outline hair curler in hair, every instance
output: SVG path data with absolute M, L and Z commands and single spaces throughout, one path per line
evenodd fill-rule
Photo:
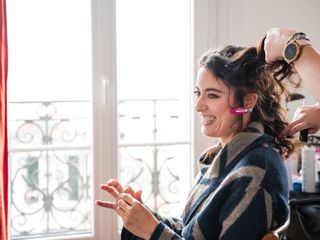
M 231 114 L 236 115 L 240 115 L 245 114 L 249 112 L 252 112 L 252 108 L 242 107 L 234 107 L 236 108 L 231 108 L 230 111 Z

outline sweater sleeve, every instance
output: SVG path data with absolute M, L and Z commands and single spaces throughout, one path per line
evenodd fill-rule
M 180 237 L 184 226 L 183 224 L 183 220 L 180 218 L 175 218 L 173 217 L 169 218 L 165 218 L 156 212 L 152 211 L 154 215 L 159 221 L 158 225 L 157 226 L 150 239 L 151 240 L 156 240 L 160 238 L 161 237 L 165 237 L 165 239 L 184 239 Z M 121 234 L 121 239 L 124 240 L 138 240 L 142 239 L 129 232 L 127 229 L 123 228 Z
M 174 218 L 164 218 L 155 213 L 155 215 L 159 222 L 150 239 L 151 240 L 167 239 L 170 240 L 183 240 L 188 239 L 195 234 L 201 234 L 200 232 L 196 233 L 194 232 L 195 226 L 200 224 L 203 230 L 207 229 L 208 231 L 215 230 L 216 239 L 225 240 L 240 240 L 244 239 L 249 240 L 255 240 L 260 239 L 263 234 L 267 232 L 270 227 L 272 215 L 272 201 L 270 196 L 264 188 L 253 189 L 247 189 L 242 181 L 237 181 L 231 189 L 225 202 L 221 205 L 219 217 L 216 226 L 213 220 L 211 211 L 206 213 L 203 219 L 192 219 L 188 226 L 183 225 L 182 219 Z M 121 239 L 130 240 L 141 240 L 125 229 L 123 229 Z M 207 239 L 204 236 L 198 239 Z M 215 202 L 208 203 L 213 206 Z M 219 224 L 221 228 L 216 228 Z M 210 228 L 211 223 L 213 227 Z

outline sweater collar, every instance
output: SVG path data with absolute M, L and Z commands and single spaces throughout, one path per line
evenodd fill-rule
M 198 167 L 201 172 L 207 172 L 206 177 L 210 178 L 219 176 L 222 170 L 228 166 L 236 157 L 242 153 L 246 152 L 259 143 L 253 144 L 256 140 L 264 135 L 264 128 L 262 124 L 258 122 L 252 122 L 242 131 L 235 135 L 233 139 L 222 148 L 221 143 L 220 143 L 208 149 L 203 153 L 198 162 Z

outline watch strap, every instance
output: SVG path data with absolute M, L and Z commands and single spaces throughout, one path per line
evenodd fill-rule
M 290 42 L 299 40 L 303 40 L 310 41 L 308 37 L 307 37 L 305 33 L 301 32 L 298 32 L 294 34 L 287 40 L 287 44 Z
M 299 58 L 302 50 L 303 46 L 307 45 L 311 45 L 311 43 L 309 39 L 306 35 L 305 33 L 299 32 L 294 34 L 288 39 L 288 40 L 285 47 L 283 55 L 284 56 L 284 60 L 288 63 L 291 64 Z M 291 48 L 294 43 L 296 49 L 295 56 L 292 56 L 289 58 L 286 57 L 286 51 L 288 46 L 291 45 Z

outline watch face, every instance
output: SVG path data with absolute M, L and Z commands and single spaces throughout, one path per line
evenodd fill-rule
M 298 46 L 294 43 L 291 43 L 287 45 L 285 49 L 284 55 L 287 60 L 287 61 L 291 61 L 295 59 L 297 55 L 298 50 Z

